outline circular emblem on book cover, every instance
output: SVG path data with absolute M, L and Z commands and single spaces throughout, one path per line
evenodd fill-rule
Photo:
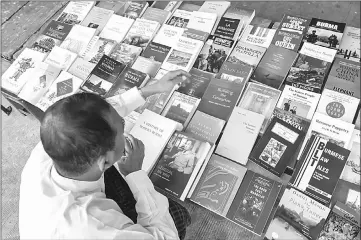
M 341 118 L 345 113 L 345 108 L 341 103 L 337 102 L 330 102 L 326 107 L 326 111 L 327 115 L 328 115 L 333 118 Z

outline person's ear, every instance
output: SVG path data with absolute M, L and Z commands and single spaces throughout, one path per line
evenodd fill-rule
M 103 172 L 107 169 L 105 168 L 106 162 L 106 156 L 101 156 L 97 161 L 98 166 L 101 172 Z
M 115 155 L 114 157 L 114 152 L 112 151 L 108 151 L 104 158 L 104 169 L 103 171 L 107 170 L 109 168 L 114 165 L 115 161 L 114 160 Z

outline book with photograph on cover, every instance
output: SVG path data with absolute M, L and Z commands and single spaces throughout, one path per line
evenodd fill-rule
M 113 14 L 115 12 L 112 10 L 110 10 L 103 8 L 95 6 L 94 6 L 86 17 L 82 22 L 81 25 L 86 27 L 95 28 L 96 30 L 95 35 L 97 35 L 101 32 L 108 21 Z
M 354 129 L 348 148 L 350 150 L 350 154 L 348 158 L 345 166 L 341 175 L 341 179 L 356 185 L 360 186 L 361 171 L 360 167 L 361 163 L 360 156 L 361 156 L 360 151 L 360 130 L 356 129 Z
M 126 65 L 130 65 L 130 67 L 141 53 L 143 48 L 123 43 L 118 43 L 113 49 L 109 56 L 110 57 Z
M 347 59 L 356 62 L 360 62 L 360 28 L 356 28 L 351 26 L 346 26 L 345 29 L 340 45 L 337 52 L 337 57 Z
M 249 65 L 244 63 L 238 62 L 240 63 L 234 63 L 226 61 L 227 62 L 224 62 L 220 70 L 216 76 L 216 78 L 222 79 L 231 82 L 242 84 L 244 90 L 244 88 L 248 82 L 251 75 L 253 71 L 253 68 Z
M 95 1 L 70 1 L 59 16 L 56 21 L 72 25 L 79 24 L 83 21 L 95 4 Z
M 192 13 L 193 12 L 179 9 L 176 9 L 172 15 L 168 20 L 166 24 L 169 25 L 176 27 L 182 28 L 186 28 L 191 17 L 192 17 Z
M 113 41 L 108 39 L 101 38 L 98 36 L 94 36 L 85 49 L 85 50 L 81 55 L 81 57 L 85 60 L 90 62 L 91 63 L 97 64 L 103 55 L 109 55 L 112 50 L 115 46 L 116 42 Z
M 267 49 L 266 48 L 251 44 L 240 41 L 239 41 L 227 59 L 228 62 L 237 63 L 245 63 L 250 65 L 254 68 L 257 67 L 257 66 Z
M 177 91 L 188 95 L 191 96 L 201 99 L 205 92 L 213 76 L 211 73 L 206 72 L 193 68 L 188 72 L 192 75 L 191 76 L 189 83 L 184 83 L 179 87 Z
M 125 11 L 122 15 L 123 16 L 128 18 L 135 19 L 142 17 L 143 14 L 146 9 L 148 8 L 149 4 L 148 2 L 144 1 L 131 1 L 130 0 L 129 5 Z
M 171 48 L 169 46 L 154 42 L 155 41 L 151 41 L 146 48 L 142 53 L 141 56 L 145 57 L 157 62 L 163 63 Z

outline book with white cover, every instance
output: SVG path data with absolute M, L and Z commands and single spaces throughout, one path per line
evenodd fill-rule
M 230 159 L 243 165 L 246 165 L 250 153 L 256 140 L 263 123 L 265 117 L 262 115 L 236 106 L 233 110 L 231 115 L 225 128 L 222 136 L 216 149 L 216 153 L 220 155 Z
M 82 22 L 81 25 L 86 27 L 95 28 L 96 30 L 95 36 L 96 35 L 97 35 L 101 32 L 108 21 L 114 12 L 113 10 L 110 10 L 103 8 L 95 6 L 94 6 L 86 17 Z
M 132 112 L 128 114 L 128 115 L 123 118 L 124 120 L 125 125 L 124 128 L 124 132 L 129 133 L 131 131 L 135 124 L 141 114 L 135 111 L 132 111 Z
M 248 25 L 245 29 L 240 39 L 242 41 L 251 44 L 266 48 L 268 48 L 271 43 L 276 31 L 275 29 L 264 28 L 259 26 L 256 26 Z
M 334 59 L 337 51 L 336 49 L 332 49 L 316 45 L 306 42 L 304 42 L 301 49 L 300 49 L 299 53 L 302 54 L 315 58 L 328 62 L 332 63 L 332 62 Z
M 168 46 L 173 47 L 175 46 L 177 42 L 184 32 L 185 29 L 165 24 L 163 24 L 156 35 L 152 41 L 158 43 Z
M 156 21 L 160 24 L 162 25 L 171 15 L 171 12 L 164 10 L 156 8 L 148 7 L 150 8 L 147 8 L 142 17 L 143 18 L 149 20 Z
M 136 46 L 144 48 L 142 49 L 144 50 L 147 46 L 148 44 L 159 29 L 160 25 L 158 22 L 145 19 L 143 19 L 137 18 L 125 37 L 123 42 L 127 44 Z
M 195 12 L 192 12 L 192 16 L 189 21 L 187 27 L 188 28 L 189 28 L 202 31 L 209 33 L 211 32 L 217 19 L 217 14 L 215 13 L 210 13 L 197 11 L 193 11 Z
M 139 117 L 137 121 L 134 126 L 130 132 L 131 135 L 138 139 L 142 141 L 145 147 L 145 154 L 142 167 L 142 170 L 149 172 L 152 168 L 155 163 L 162 152 L 168 141 L 172 135 L 176 130 L 181 130 L 182 126 L 181 124 L 150 111 L 146 109 Z
M 184 10 L 176 9 L 173 14 L 168 20 L 166 24 L 177 27 L 183 28 L 187 28 L 188 23 L 192 17 L 192 13 L 193 12 Z
M 78 57 L 73 63 L 69 69 L 68 72 L 73 75 L 83 80 L 86 80 L 91 72 L 97 64 L 93 63 L 87 61 L 82 58 Z
M 220 19 L 224 14 L 229 7 L 231 3 L 227 1 L 205 1 L 198 11 L 201 12 L 212 13 L 216 13 L 217 15 L 217 19 Z
M 39 108 L 44 111 L 56 102 L 77 92 L 83 82 L 84 81 L 80 79 L 65 71 L 62 71 L 58 77 L 56 79 L 51 85 L 47 92 L 45 94 L 39 101 L 36 105 Z
M 43 62 L 35 62 L 35 68 L 30 70 L 28 75 L 31 80 L 26 82 L 24 86 L 18 95 L 20 98 L 34 105 L 36 105 L 40 99 L 50 87 L 53 81 L 57 78 L 60 73 L 60 69 L 52 66 Z
M 81 55 L 81 57 L 85 60 L 95 64 L 97 64 L 101 58 L 104 54 L 109 56 L 109 55 L 113 49 L 115 47 L 116 43 L 115 41 L 103 38 L 101 38 L 98 36 L 94 36 L 85 49 Z
M 357 62 L 360 62 L 360 28 L 350 27 L 352 26 L 346 26 L 343 35 L 336 57 L 349 59 L 349 60 Z
M 74 25 L 69 33 L 65 39 L 60 46 L 61 47 L 75 53 L 79 55 L 81 55 L 83 51 L 85 51 L 86 48 L 89 43 L 95 34 L 96 30 L 97 29 L 82 26 L 80 25 Z
M 361 146 L 360 137 L 360 130 L 354 129 L 349 145 L 347 148 L 350 150 L 350 154 L 348 158 L 345 166 L 341 175 L 341 179 L 357 185 L 360 186 L 360 164 L 361 166 L 360 157 L 360 144 Z
M 25 74 L 35 67 L 35 63 L 43 61 L 46 55 L 46 54 L 27 48 L 24 49 L 24 50 L 15 60 L 2 76 L 1 79 L 1 87 L 17 95 L 21 89 L 24 85 L 29 79 Z
M 134 19 L 123 17 L 115 14 L 114 13 L 108 21 L 104 28 L 99 35 L 99 37 L 100 37 L 116 41 L 118 43 L 122 41 L 133 24 L 134 23 Z
M 329 116 L 349 123 L 352 123 L 356 113 L 358 106 L 360 102 L 360 99 L 341 93 L 327 89 L 324 89 L 322 94 L 316 111 Z
M 51 51 L 47 57 L 44 61 L 44 62 L 54 66 L 55 67 L 59 68 L 64 71 L 67 71 L 72 64 L 75 60 L 77 58 L 77 54 L 70 51 L 57 46 L 54 46 L 54 47 Z
M 89 12 L 95 4 L 95 1 L 72 1 L 68 3 L 68 4 L 60 15 L 56 21 L 57 21 L 73 25 L 76 24 L 80 24 L 85 18 Z
M 280 97 L 276 106 L 277 107 L 283 110 L 304 118 L 311 120 L 313 116 L 320 99 L 321 94 L 316 93 L 305 90 L 290 86 L 291 85 L 285 85 L 284 89 Z

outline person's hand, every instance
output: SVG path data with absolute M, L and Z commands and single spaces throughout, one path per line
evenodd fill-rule
M 141 170 L 144 158 L 144 145 L 141 140 L 135 138 L 131 135 L 126 133 L 124 133 L 125 138 L 125 148 L 126 156 L 121 159 L 118 163 L 119 169 L 121 173 L 125 176 L 126 176 L 131 173 L 134 172 Z

